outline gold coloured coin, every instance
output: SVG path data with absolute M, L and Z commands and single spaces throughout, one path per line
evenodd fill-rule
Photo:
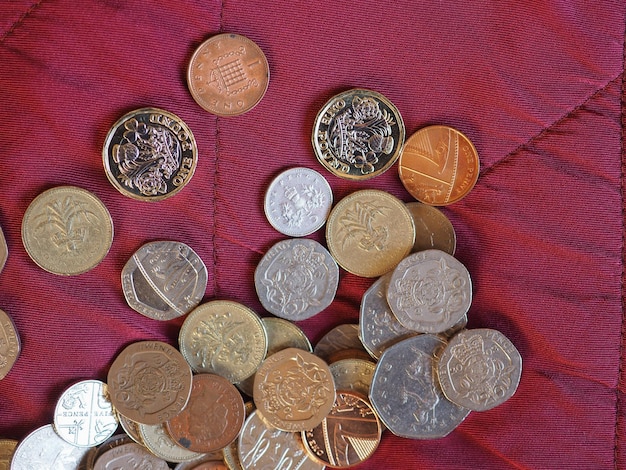
M 456 247 L 456 234 L 453 225 L 443 212 L 436 207 L 428 205 L 416 201 L 405 204 L 413 216 L 416 232 L 415 243 L 412 252 L 422 251 L 428 249 L 438 249 L 446 252 L 451 255 L 454 255 Z
M 329 250 L 339 265 L 347 271 L 363 277 L 378 277 L 392 270 L 408 254 L 414 245 L 415 233 L 413 218 L 403 202 L 387 192 L 373 189 L 368 189 L 355 192 L 343 198 L 332 210 L 326 225 L 326 239 Z
M 207 111 L 219 116 L 230 116 L 243 114 L 257 105 L 264 95 L 267 89 L 269 81 L 269 66 L 263 51 L 251 40 L 238 34 L 224 33 L 211 37 L 200 45 L 193 54 L 188 67 L 187 80 L 190 92 L 195 101 Z
M 18 441 L 10 439 L 0 439 L 0 470 L 8 470 L 10 467 L 10 463 L 13 455 L 18 444 Z
M 89 271 L 99 264 L 109 251 L 113 238 L 113 222 L 105 205 L 93 194 L 83 189 L 72 186 L 59 186 L 43 192 L 34 199 L 25 212 L 22 223 L 22 240 L 25 248 L 32 260 L 44 270 L 58 275 L 76 275 Z
M 8 249 L 5 237 L 3 232 L 0 228 L 0 272 L 2 271 L 7 260 L 8 256 Z
M 172 196 L 177 193 L 189 182 L 195 171 L 198 151 L 195 139 L 192 132 L 182 119 L 170 112 L 156 108 L 141 108 L 126 114 L 114 123 L 106 137 L 103 149 L 103 163 L 107 177 L 111 183 L 120 193 L 131 198 L 144 201 L 158 201 Z
M 21 350 L 21 344 L 18 332 L 11 318 L 6 312 L 0 310 L 0 380 L 2 380 L 9 372 L 17 360 Z

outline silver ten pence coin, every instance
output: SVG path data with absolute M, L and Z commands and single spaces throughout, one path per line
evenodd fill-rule
M 403 259 L 393 271 L 387 292 L 387 300 L 392 311 L 400 323 L 410 330 L 426 333 L 440 333 L 450 328 L 462 319 L 469 309 L 472 297 L 471 277 L 465 266 L 449 254 L 440 250 L 432 249 L 415 253 Z
M 278 231 L 288 236 L 295 237 L 303 237 L 316 231 L 324 225 L 329 214 L 333 201 L 332 189 L 327 181 L 321 174 L 314 170 L 302 167 L 295 167 L 287 170 L 279 174 L 271 183 L 265 194 L 264 210 L 269 223 Z
M 328 251 L 318 242 L 308 239 L 290 239 L 278 242 L 265 254 L 257 266 L 254 277 L 256 291 L 263 307 L 276 316 L 292 321 L 304 320 L 313 316 L 320 312 L 330 305 L 335 296 L 339 278 L 339 267 Z

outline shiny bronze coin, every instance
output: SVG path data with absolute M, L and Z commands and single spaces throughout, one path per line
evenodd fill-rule
M 269 66 L 263 51 L 251 40 L 238 34 L 227 33 L 214 36 L 202 43 L 195 51 L 188 66 L 187 79 L 189 89 L 192 96 L 197 103 L 207 111 L 219 116 L 231 116 L 243 114 L 257 105 L 264 95 L 267 89 L 269 81 Z
M 141 108 L 124 115 L 114 124 L 107 135 L 103 149 L 103 161 L 106 174 L 111 183 L 120 193 L 131 198 L 144 201 L 158 201 L 172 196 L 180 191 L 189 181 L 193 175 L 197 164 L 197 146 L 193 134 L 185 122 L 172 113 L 158 108 Z
M 380 443 L 382 428 L 381 424 L 372 408 L 366 400 L 358 394 L 346 391 L 338 391 L 335 402 L 330 412 L 321 424 L 310 430 L 302 431 L 302 440 L 306 449 L 313 458 L 333 468 L 347 468 L 362 463 L 372 455 Z
M 470 140 L 460 132 L 447 126 L 436 125 L 422 128 L 408 138 L 404 146 L 399 161 L 399 173 L 401 181 L 407 190 L 414 198 L 423 203 L 436 206 L 448 205 L 458 201 L 467 195 L 474 186 L 478 178 L 479 172 L 479 159 L 477 151 Z
M 9 470 L 12 457 L 18 444 L 18 441 L 10 439 L 0 439 L 0 470 Z
M 166 422 L 168 432 L 179 445 L 194 452 L 214 452 L 227 446 L 236 439 L 243 425 L 245 418 L 245 411 L 244 402 L 237 388 L 225 378 L 214 374 L 199 374 L 194 376 L 192 389 L 188 404 L 180 414 Z
M 21 350 L 21 345 L 18 333 L 14 323 L 7 313 L 1 310 L 0 311 L 0 380 L 2 380 L 9 372 L 17 360 Z
M 44 270 L 58 275 L 77 275 L 90 270 L 99 264 L 109 251 L 113 238 L 113 222 L 105 205 L 93 194 L 83 189 L 71 186 L 61 186 L 44 191 L 33 200 L 25 212 L 22 223 L 22 238 L 24 246 L 31 259 Z
M 8 247 L 2 230 L 0 228 L 0 273 L 2 270 L 7 260 L 8 256 Z
M 413 218 L 416 232 L 415 242 L 411 252 L 422 251 L 428 249 L 438 249 L 446 252 L 451 255 L 454 255 L 456 247 L 456 234 L 452 224 L 445 214 L 435 207 L 417 202 L 411 202 L 406 204 Z
M 114 447 L 103 453 L 96 461 L 94 466 L 94 470 L 108 470 L 131 469 L 170 470 L 166 461 L 153 455 L 145 447 L 133 442 Z
M 399 111 L 386 97 L 375 91 L 364 89 L 352 89 L 332 97 L 318 112 L 312 132 L 312 142 L 314 151 L 319 162 L 334 175 L 344 178 L 361 180 L 371 178 L 383 173 L 392 166 L 399 156 L 405 137 L 405 127 Z
M 130 344 L 117 356 L 110 368 L 108 375 L 108 388 L 111 401 L 119 413 L 140 424 L 159 424 L 176 416 L 187 405 L 192 385 L 192 373 L 190 367 L 178 350 L 166 343 L 158 341 L 143 341 Z
M 329 367 L 323 360 L 313 354 L 294 348 L 287 348 L 268 357 L 263 363 L 256 374 L 254 388 L 254 401 L 258 411 L 269 424 L 281 430 L 295 432 L 310 429 L 318 425 L 329 412 L 333 405 L 335 397 L 335 387 Z

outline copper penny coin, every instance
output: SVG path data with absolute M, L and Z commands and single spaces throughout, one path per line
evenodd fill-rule
M 116 358 L 110 368 L 107 381 L 111 401 L 119 413 L 140 424 L 154 425 L 167 421 L 180 413 L 187 403 L 190 395 L 192 383 L 192 371 L 180 352 L 169 344 L 158 341 L 141 341 L 127 346 Z
M 458 201 L 467 195 L 476 183 L 479 173 L 479 159 L 477 151 L 471 141 L 459 131 L 450 127 L 439 125 L 425 127 L 419 130 L 408 138 L 404 146 L 399 161 L 399 173 L 401 181 L 409 193 L 417 200 L 429 205 L 440 206 L 451 204 Z
M 269 81 L 269 66 L 266 58 L 259 46 L 249 39 L 238 34 L 224 33 L 211 37 L 200 45 L 193 54 L 188 67 L 187 76 L 188 87 L 193 98 L 199 105 L 207 111 L 219 116 L 230 116 L 242 114 L 252 109 L 263 97 L 267 89 Z
M 21 345 L 19 336 L 16 328 L 11 318 L 4 311 L 0 310 L 0 380 L 4 378 L 9 372 L 17 360 L 21 350 Z
M 237 388 L 228 380 L 218 375 L 212 374 L 199 374 L 194 376 L 192 390 L 188 404 L 180 414 L 166 422 L 168 432 L 179 445 L 192 451 L 205 453 L 217 451 L 227 446 L 237 438 L 245 420 L 245 409 L 244 402 Z

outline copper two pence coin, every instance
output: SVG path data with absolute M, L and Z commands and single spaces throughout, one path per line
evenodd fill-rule
M 194 376 L 191 395 L 187 406 L 180 414 L 170 420 L 166 424 L 169 433 L 179 445 L 192 451 L 206 453 L 218 450 L 227 446 L 237 438 L 245 420 L 245 408 L 243 400 L 237 388 L 225 378 L 214 374 L 199 374 Z
M 437 206 L 444 206 L 458 201 L 467 195 L 474 186 L 477 180 L 479 172 L 479 158 L 476 149 L 470 140 L 460 132 L 450 127 L 439 125 L 422 128 L 407 139 L 399 160 L 399 173 L 401 181 L 409 193 L 417 200 L 426 204 Z
M 187 77 L 188 85 L 191 95 L 198 104 L 207 111 L 219 116 L 230 116 L 242 114 L 252 109 L 263 97 L 267 89 L 269 81 L 269 66 L 266 58 L 259 46 L 249 39 L 238 34 L 226 33 L 214 36 L 204 42 L 196 49 L 189 63 Z
M 127 346 L 116 358 L 110 368 L 108 375 L 108 388 L 111 401 L 119 413 L 140 424 L 155 425 L 166 421 L 179 414 L 186 405 L 190 395 L 192 383 L 192 372 L 185 359 L 178 350 L 166 343 L 158 341 L 142 341 Z

